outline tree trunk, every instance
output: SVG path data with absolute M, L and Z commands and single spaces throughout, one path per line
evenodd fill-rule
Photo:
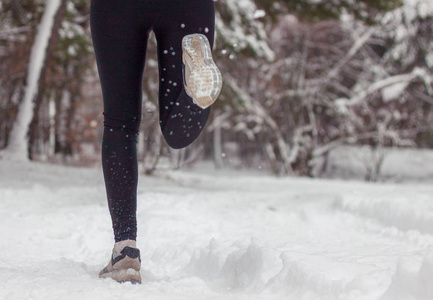
M 38 85 L 41 77 L 44 64 L 46 60 L 50 38 L 56 15 L 61 5 L 66 0 L 47 0 L 45 11 L 38 29 L 38 32 L 32 48 L 28 70 L 27 83 L 24 98 L 19 108 L 18 114 L 10 134 L 9 142 L 3 154 L 9 159 L 25 161 L 29 159 L 28 152 L 28 146 L 27 133 L 34 114 L 34 101 L 39 90 Z
M 41 106 L 43 102 L 46 97 L 47 86 L 48 80 L 47 75 L 47 71 L 50 65 L 51 57 L 54 50 L 59 37 L 59 30 L 61 26 L 63 20 L 66 13 L 66 0 L 60 0 L 61 2 L 59 7 L 54 17 L 54 21 L 51 29 L 51 33 L 45 53 L 45 58 L 43 66 L 40 73 L 38 90 L 36 96 L 33 107 L 33 117 L 29 127 L 28 154 L 31 160 L 33 157 L 32 149 L 35 149 L 34 145 L 36 141 L 36 133 L 37 129 L 40 125 L 39 122 L 39 118 L 41 114 L 39 113 Z M 59 113 L 56 110 L 55 114 Z
M 222 150 L 222 141 L 221 118 L 218 114 L 215 118 L 213 129 L 213 141 L 214 163 L 216 168 L 218 169 L 223 167 Z

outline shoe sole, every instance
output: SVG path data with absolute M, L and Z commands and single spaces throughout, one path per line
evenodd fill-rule
M 119 283 L 130 282 L 134 284 L 141 284 L 141 275 L 139 271 L 141 267 L 141 264 L 139 259 L 126 256 L 126 257 L 118 262 L 114 266 L 104 268 L 99 274 L 99 278 L 111 278 Z
M 182 44 L 184 69 L 184 79 L 185 89 L 188 95 L 193 98 L 194 102 L 203 109 L 208 107 L 214 103 L 219 96 L 222 86 L 222 76 L 212 57 L 212 53 L 209 42 L 205 35 L 199 34 L 191 34 L 183 37 Z
M 130 282 L 133 284 L 141 284 L 141 276 L 140 272 L 134 269 L 130 268 L 128 269 L 116 269 L 110 272 L 106 273 L 100 274 L 99 278 L 110 278 L 120 283 Z

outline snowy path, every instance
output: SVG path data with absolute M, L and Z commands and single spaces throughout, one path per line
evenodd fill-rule
M 98 272 L 108 261 L 112 245 L 112 235 L 100 170 L 68 168 L 35 164 L 13 165 L 0 160 L 0 248 L 2 252 L 0 263 L 0 299 L 288 299 L 397 299 L 433 299 L 433 287 L 429 284 L 433 275 L 433 186 L 412 184 L 387 185 L 291 178 L 276 178 L 264 175 L 221 171 L 180 171 L 161 174 L 159 178 L 140 177 L 138 210 L 139 226 L 138 244 L 142 253 L 142 286 L 118 283 L 97 278 Z

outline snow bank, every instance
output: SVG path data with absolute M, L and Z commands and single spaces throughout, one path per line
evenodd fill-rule
M 377 195 L 375 201 L 359 195 L 348 196 L 343 199 L 338 199 L 335 204 L 337 208 L 344 210 L 369 219 L 378 221 L 385 225 L 397 228 L 401 231 L 407 231 L 414 230 L 426 234 L 433 234 L 433 203 L 430 196 L 419 192 L 419 187 L 413 185 L 413 189 L 409 191 L 402 191 L 396 195 L 397 188 L 388 192 Z
M 260 172 L 217 170 L 202 168 L 186 171 L 163 171 L 156 177 L 140 177 L 138 196 L 138 245 L 142 255 L 142 285 L 135 286 L 98 278 L 98 271 L 108 263 L 113 241 L 101 170 L 71 168 L 33 163 L 15 163 L 0 161 L 0 246 L 2 253 L 0 264 L 0 299 L 82 299 L 173 299 L 270 299 L 371 300 L 406 299 L 423 300 L 432 298 L 432 291 L 427 282 L 433 273 L 433 226 L 431 197 L 433 186 L 418 184 L 372 184 L 299 178 L 276 178 Z
M 417 149 L 384 148 L 377 151 L 373 151 L 368 147 L 360 147 L 345 146 L 339 147 L 332 151 L 329 156 L 329 164 L 325 175 L 330 178 L 359 179 L 364 180 L 367 170 L 372 170 L 382 154 L 384 160 L 378 181 L 402 182 L 433 182 L 433 151 L 428 149 L 423 150 Z
M 195 251 L 186 269 L 189 274 L 196 276 L 204 280 L 215 290 L 223 292 L 245 293 L 250 294 L 264 291 L 271 281 L 281 270 L 283 266 L 279 251 L 273 248 L 267 247 L 258 240 L 253 238 L 249 243 L 242 241 L 237 241 L 229 247 L 221 245 L 214 239 L 210 242 L 209 246 Z
M 389 288 L 381 299 L 382 300 L 412 300 L 419 299 L 428 300 L 433 299 L 433 286 L 430 281 L 433 277 L 433 251 L 423 257 L 420 263 L 411 259 L 403 258 L 399 260 L 396 273 L 393 277 L 392 282 Z

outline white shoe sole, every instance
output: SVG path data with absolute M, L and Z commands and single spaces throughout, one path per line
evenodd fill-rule
M 130 268 L 128 269 L 116 269 L 110 272 L 102 274 L 100 274 L 99 278 L 110 278 L 118 282 L 122 283 L 126 282 L 130 282 L 133 284 L 141 284 L 141 276 L 140 272 L 134 269 Z
M 204 109 L 208 107 L 214 103 L 220 94 L 222 86 L 222 78 L 221 73 L 215 64 L 212 57 L 212 53 L 209 42 L 205 35 L 199 34 L 190 34 L 183 38 L 182 43 L 184 70 L 184 81 L 185 89 L 188 95 L 193 98 L 194 103 Z

